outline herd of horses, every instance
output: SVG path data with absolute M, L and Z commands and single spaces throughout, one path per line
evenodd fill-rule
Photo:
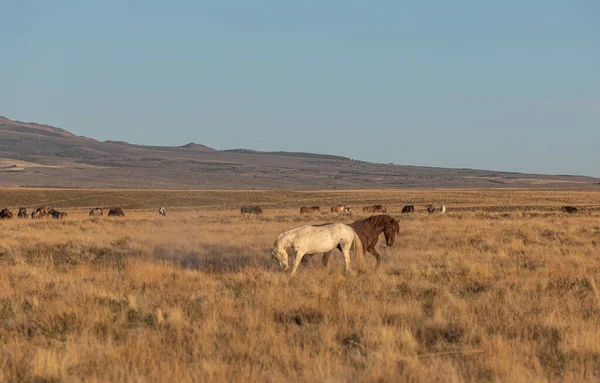
M 41 219 L 50 217 L 54 219 L 62 219 L 68 216 L 67 212 L 57 210 L 53 208 L 43 207 L 39 207 L 33 211 L 29 216 L 26 207 L 20 207 L 17 214 L 17 218 L 26 219 L 30 217 L 33 219 Z M 125 213 L 121 207 L 114 207 L 109 209 L 108 214 L 109 217 L 124 217 Z M 0 219 L 10 219 L 14 218 L 14 215 L 8 208 L 0 209 Z M 98 206 L 90 210 L 89 215 L 91 217 L 100 217 L 104 215 L 104 210 Z M 161 216 L 166 216 L 166 211 L 164 207 L 160 207 L 157 213 Z
M 30 215 L 32 219 L 39 219 L 49 217 L 56 219 L 61 219 L 67 216 L 67 212 L 55 210 L 54 208 L 40 207 L 32 211 L 31 215 Z M 3 208 L 5 209 L 0 210 L 0 219 L 12 219 L 15 215 L 7 208 Z M 26 208 L 20 207 L 17 214 L 17 218 L 25 219 L 29 218 L 29 216 Z
M 307 264 L 314 255 L 321 254 L 321 262 L 326 268 L 333 250 L 338 248 L 344 259 L 346 273 L 352 273 L 350 250 L 354 252 L 357 257 L 363 258 L 365 250 L 376 258 L 376 268 L 380 267 L 381 257 L 376 248 L 380 234 L 384 233 L 387 246 L 393 246 L 396 238 L 400 231 L 399 221 L 386 213 L 387 209 L 384 205 L 378 204 L 361 208 L 364 213 L 384 213 L 355 221 L 349 224 L 331 223 L 302 226 L 280 233 L 276 239 L 271 250 L 271 257 L 277 261 L 284 270 L 289 270 L 289 261 L 288 250 L 292 250 L 295 254 L 291 275 L 295 275 L 301 263 Z M 67 216 L 66 212 L 46 207 L 39 207 L 30 214 L 32 219 L 41 219 L 47 217 L 61 219 Z M 259 205 L 241 206 L 241 214 L 263 214 L 263 210 Z M 564 213 L 572 214 L 580 212 L 584 214 L 591 214 L 588 208 L 579 209 L 572 206 L 561 206 L 560 211 Z M 352 209 L 349 205 L 337 205 L 330 208 L 330 213 L 345 214 L 351 213 Z M 309 214 L 322 212 L 320 206 L 302 206 L 299 214 Z M 108 217 L 124 217 L 125 213 L 121 207 L 113 207 L 108 210 Z M 90 209 L 89 217 L 101 217 L 105 213 L 101 206 Z M 13 219 L 13 214 L 7 207 L 0 211 L 0 219 Z M 20 207 L 16 217 L 24 219 L 29 217 L 26 207 Z M 401 213 L 415 213 L 415 205 L 407 205 L 402 208 Z M 430 214 L 436 212 L 436 208 L 431 204 L 427 204 L 424 209 Z M 161 206 L 158 210 L 159 216 L 166 216 L 166 210 Z M 445 205 L 441 205 L 438 210 L 441 214 L 445 214 L 447 210 Z
M 352 271 L 349 251 L 352 247 L 357 257 L 363 258 L 366 250 L 376 258 L 376 269 L 380 266 L 381 257 L 375 248 L 380 234 L 384 233 L 387 246 L 392 246 L 399 232 L 399 221 L 387 214 L 379 214 L 349 224 L 331 223 L 302 226 L 280 233 L 275 241 L 271 250 L 271 255 L 285 271 L 289 270 L 289 261 L 288 250 L 292 250 L 295 254 L 291 275 L 295 275 L 300 264 L 306 263 L 316 254 L 322 254 L 322 263 L 326 268 L 332 251 L 337 248 L 343 256 L 346 274 Z M 562 206 L 559 211 L 570 214 L 581 212 L 585 214 L 591 214 L 588 208 L 579 209 L 572 206 Z M 365 206 L 362 212 L 386 212 L 386 208 L 381 205 Z M 299 210 L 301 214 L 320 212 L 320 206 L 303 207 Z M 338 205 L 331 208 L 331 212 L 351 212 L 350 206 L 345 205 Z M 413 205 L 407 205 L 402 208 L 402 213 L 413 213 L 415 210 Z M 434 213 L 437 209 L 429 203 L 424 209 L 430 214 Z M 440 213 L 445 214 L 447 210 L 445 204 L 439 207 Z M 262 209 L 256 206 L 259 210 L 262 214 Z
M 355 221 L 348 224 L 330 223 L 302 226 L 280 233 L 275 241 L 271 250 L 271 255 L 285 271 L 289 270 L 289 261 L 288 250 L 292 250 L 295 254 L 291 275 L 295 275 L 300 264 L 307 263 L 315 254 L 322 254 L 322 264 L 326 267 L 333 250 L 337 248 L 343 256 L 346 274 L 351 272 L 350 249 L 359 257 L 363 259 L 365 250 L 376 258 L 376 268 L 380 267 L 381 257 L 375 248 L 380 234 L 384 233 L 387 246 L 392 246 L 400 230 L 399 221 L 389 215 L 385 214 L 387 210 L 385 206 L 378 204 L 363 207 L 362 212 L 367 213 L 384 213 Z M 46 207 L 39 207 L 30 214 L 32 219 L 41 219 L 47 217 L 61 219 L 67 216 L 66 212 Z M 570 206 L 561 206 L 560 211 L 564 213 L 572 214 L 580 212 L 584 214 L 590 214 L 589 209 Z M 259 206 L 241 206 L 241 214 L 263 214 L 263 209 Z M 347 205 L 337 205 L 330 208 L 331 213 L 345 214 L 351 212 L 351 207 Z M 320 206 L 302 206 L 299 214 L 321 213 Z M 108 217 L 124 217 L 125 213 L 121 207 L 113 207 L 108 210 Z M 99 207 L 91 208 L 89 217 L 102 217 L 105 211 Z M 13 219 L 13 214 L 7 207 L 0 211 L 0 219 Z M 29 217 L 26 207 L 20 207 L 16 217 L 24 219 Z M 415 213 L 414 205 L 407 205 L 402 208 L 402 213 Z M 430 214 L 434 213 L 437 209 L 429 203 L 424 209 Z M 158 212 L 160 216 L 167 216 L 164 207 L 159 207 Z M 439 210 L 440 214 L 445 214 L 447 210 L 445 205 L 440 205 Z
M 255 215 L 263 214 L 263 208 L 257 205 L 246 205 L 241 207 L 241 215 L 250 214 L 257 214 Z M 384 205 L 376 204 L 375 205 L 365 206 L 361 209 L 363 213 L 387 213 L 387 209 Z M 352 212 L 351 206 L 347 205 L 337 205 L 330 208 L 330 213 L 347 214 Z M 320 206 L 303 206 L 299 208 L 301 215 L 313 214 L 322 212 Z M 414 213 L 415 209 L 414 205 L 407 205 L 402 208 L 402 213 Z M 433 205 L 429 204 L 425 206 L 425 208 L 429 214 L 435 213 L 436 209 Z M 439 210 L 440 214 L 445 214 L 447 210 L 445 205 L 440 205 Z

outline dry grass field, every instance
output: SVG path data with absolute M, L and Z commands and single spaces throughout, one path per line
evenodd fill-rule
M 67 220 L 0 220 L 0 381 L 64 382 L 69 381 L 258 381 L 471 382 L 596 381 L 600 378 L 600 214 L 600 192 L 503 190 L 441 190 L 288 192 L 181 192 L 1 189 L 0 207 L 50 205 L 70 212 Z M 341 257 L 336 253 L 327 269 L 315 258 L 292 279 L 269 258 L 270 247 L 279 232 L 302 224 L 351 221 L 364 217 L 361 213 L 340 217 L 327 213 L 309 217 L 299 216 L 297 206 L 308 204 L 330 205 L 349 202 L 356 209 L 370 203 L 387 203 L 390 214 L 400 219 L 400 236 L 392 248 L 380 240 L 381 269 L 374 271 L 374 258 L 367 254 L 364 260 L 354 259 L 361 272 L 344 277 Z M 86 211 L 95 206 L 124 206 L 126 218 L 89 218 Z M 262 217 L 239 217 L 239 205 L 258 202 L 266 209 Z M 558 213 L 558 207 L 565 204 L 592 207 L 592 215 Z M 424 213 L 424 203 L 447 204 L 449 211 L 446 215 Z M 417 213 L 405 216 L 398 213 L 405 203 L 415 203 Z M 155 210 L 161 205 L 167 207 L 167 217 L 159 217 Z

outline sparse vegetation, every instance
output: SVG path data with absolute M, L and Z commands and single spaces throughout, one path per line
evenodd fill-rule
M 568 192 L 464 190 L 337 192 L 165 192 L 1 189 L 1 207 L 50 205 L 70 211 L 65 220 L 16 220 L 0 221 L 0 381 L 242 381 L 556 381 L 598 381 L 600 374 L 600 340 L 599 323 L 600 217 L 596 209 L 600 192 Z M 374 258 L 366 254 L 364 273 L 345 278 L 339 254 L 325 270 L 317 257 L 292 280 L 269 258 L 268 251 L 278 233 L 297 225 L 329 221 L 348 222 L 356 218 L 328 214 L 300 218 L 296 207 L 305 204 L 335 205 L 339 202 L 359 206 L 382 202 L 401 223 L 401 234 L 394 247 L 378 246 L 383 259 L 380 271 L 373 271 Z M 127 215 L 123 218 L 88 218 L 89 207 L 123 205 Z M 259 217 L 240 217 L 239 206 L 245 203 L 262 205 L 266 213 Z M 558 207 L 565 204 L 592 207 L 590 215 L 558 213 Z M 448 215 L 426 214 L 425 203 L 447 204 Z M 418 211 L 412 215 L 398 214 L 405 203 L 414 203 Z M 168 217 L 159 217 L 155 210 L 158 205 L 170 207 Z

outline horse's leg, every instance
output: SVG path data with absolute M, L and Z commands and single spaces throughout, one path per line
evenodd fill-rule
M 321 260 L 325 268 L 326 267 L 327 267 L 329 259 L 331 255 L 332 250 L 322 254 L 322 260 Z M 338 243 L 337 248 L 340 252 L 342 252 L 342 248 L 340 244 L 339 245 Z
M 376 269 L 379 268 L 380 264 L 380 255 L 377 251 L 373 245 L 372 247 L 368 249 L 368 253 L 369 251 L 376 259 L 376 265 L 375 267 Z
M 350 254 L 349 252 L 351 244 L 345 243 L 342 247 L 342 253 L 344 258 L 345 264 L 345 271 L 348 276 L 352 271 L 350 263 Z
M 303 258 L 305 254 L 304 251 L 297 251 L 296 256 L 294 262 L 293 268 L 292 269 L 291 276 L 294 276 L 296 273 L 299 265 Z
M 322 258 L 321 260 L 324 267 L 327 267 L 328 263 L 331 253 L 331 251 L 329 251 L 324 253 L 323 252 Z
M 301 262 L 304 266 L 307 266 L 314 255 L 315 254 L 305 254 L 304 257 Z

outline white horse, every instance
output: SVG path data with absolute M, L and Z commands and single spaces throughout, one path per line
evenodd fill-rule
M 440 209 L 441 213 L 441 214 L 445 214 L 446 213 L 446 209 L 447 210 L 445 205 L 441 205 Z
M 363 257 L 364 255 L 361 241 L 354 229 L 344 224 L 334 223 L 318 226 L 302 226 L 279 234 L 273 246 L 271 253 L 272 257 L 278 261 L 281 267 L 285 270 L 289 270 L 287 249 L 292 248 L 296 255 L 291 275 L 294 276 L 302 259 L 305 254 L 325 253 L 334 249 L 339 246 L 344 257 L 346 274 L 351 272 L 349 251 L 352 246 L 357 256 Z

